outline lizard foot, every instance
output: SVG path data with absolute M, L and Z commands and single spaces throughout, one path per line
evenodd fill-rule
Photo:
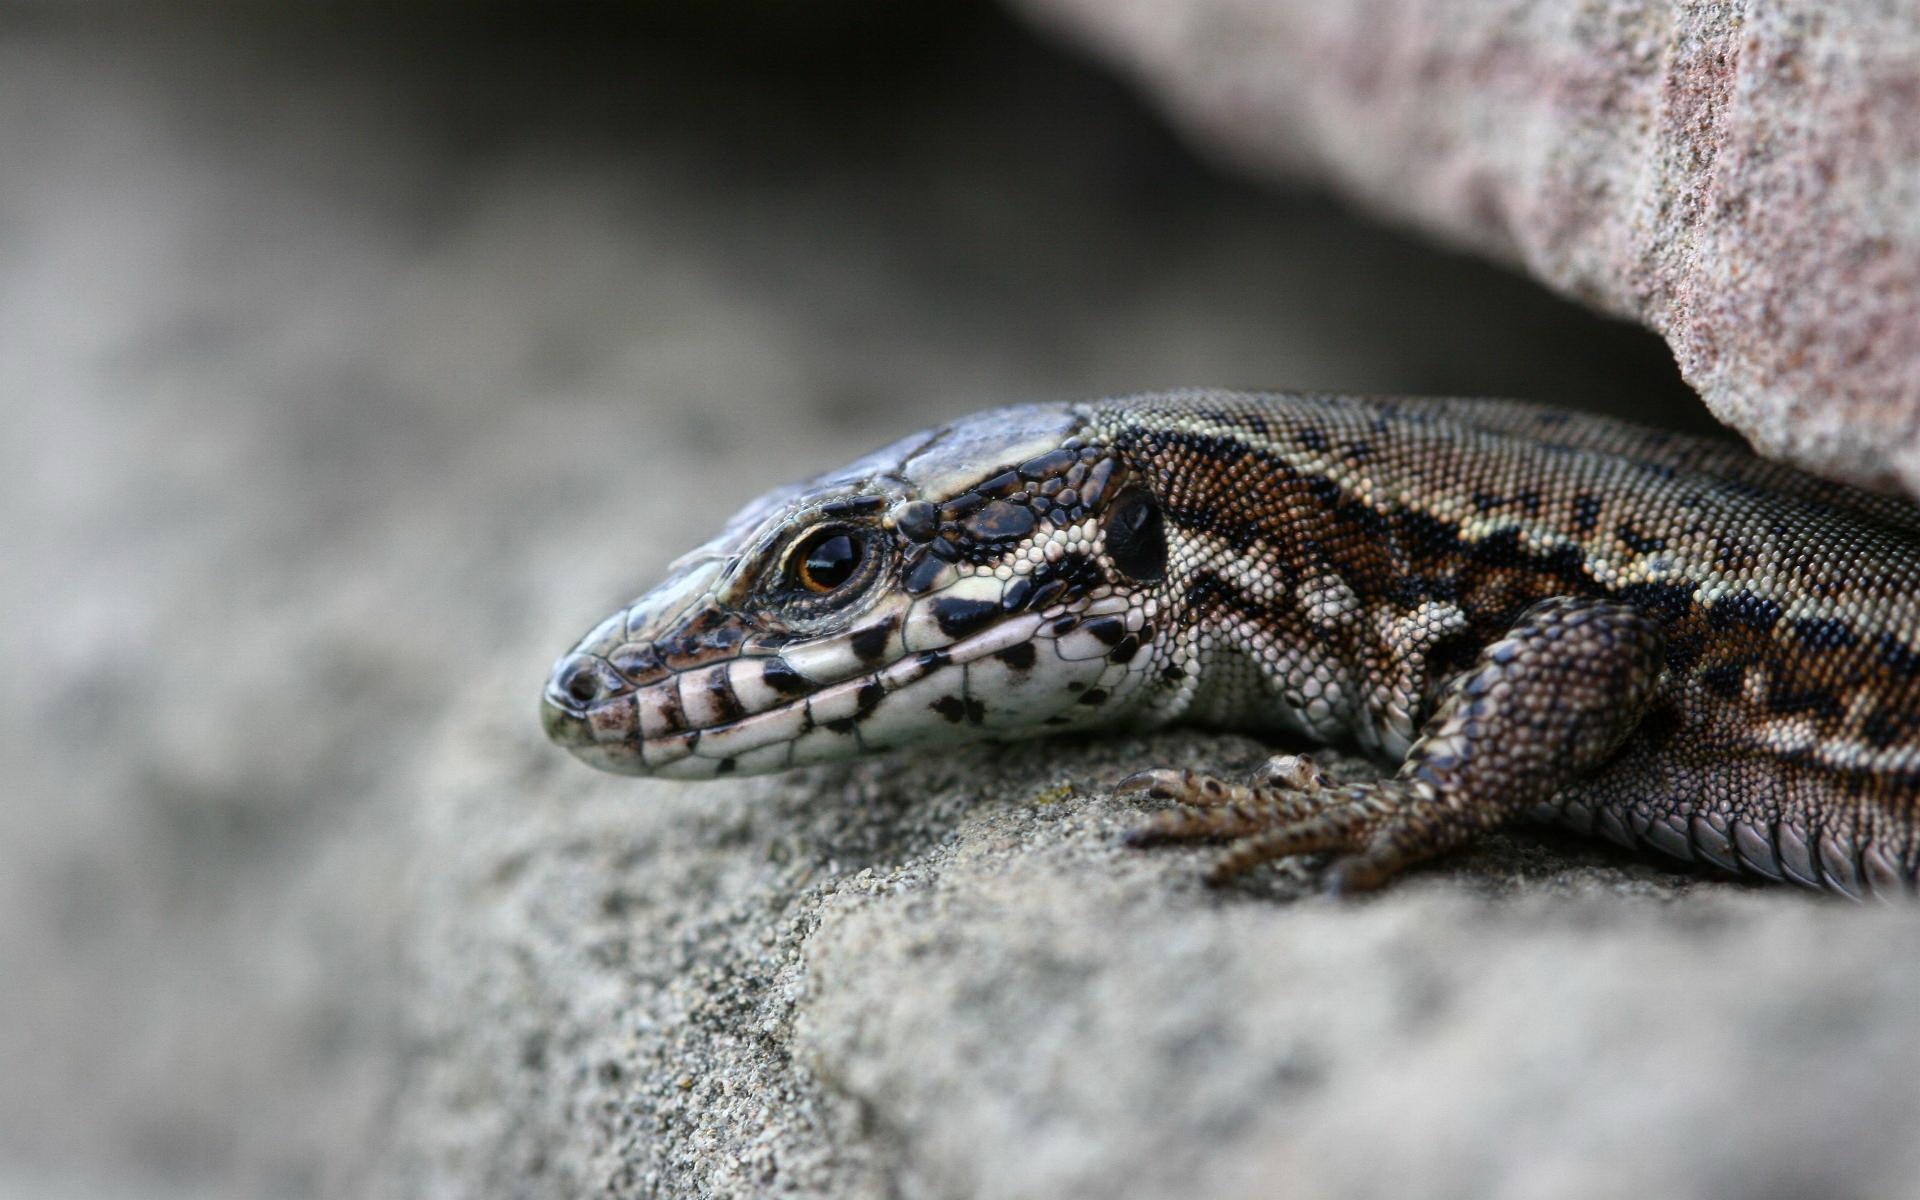
M 1472 667 L 1446 682 L 1395 778 L 1335 786 L 1308 760 L 1285 755 L 1266 764 L 1248 785 L 1234 785 L 1194 772 L 1151 771 L 1124 779 L 1118 790 L 1174 801 L 1177 807 L 1154 817 L 1128 837 L 1129 844 L 1212 838 L 1234 839 L 1207 876 L 1216 884 L 1271 859 L 1329 851 L 1337 854 L 1323 881 L 1333 893 L 1372 888 L 1412 863 L 1442 854 L 1522 814 L 1613 754 L 1646 714 L 1661 676 L 1664 636 L 1656 621 L 1630 606 L 1602 599 L 1556 596 L 1524 609 L 1505 636 L 1481 649 Z
M 1258 769 L 1249 785 L 1234 784 L 1200 772 L 1172 770 L 1144 771 L 1123 779 L 1115 791 L 1173 801 L 1178 807 L 1155 815 L 1124 835 L 1126 845 L 1141 846 L 1171 841 L 1230 839 L 1227 851 L 1206 874 L 1209 883 L 1218 884 L 1269 860 L 1326 851 L 1342 851 L 1323 880 L 1332 893 L 1362 890 L 1376 886 L 1422 853 L 1408 853 L 1408 842 L 1418 843 L 1426 822 L 1420 819 L 1428 805 L 1418 785 L 1392 780 L 1336 786 L 1310 758 L 1282 754 Z

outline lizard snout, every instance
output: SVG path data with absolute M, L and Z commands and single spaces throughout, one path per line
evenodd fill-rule
M 542 724 L 550 739 L 564 746 L 577 747 L 595 741 L 591 720 L 595 711 L 633 690 L 633 686 L 604 658 L 590 653 L 574 653 L 565 657 L 555 666 L 544 692 L 542 704 Z

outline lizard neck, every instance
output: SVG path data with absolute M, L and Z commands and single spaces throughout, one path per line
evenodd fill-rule
M 1352 490 L 1302 466 L 1294 439 L 1316 414 L 1243 406 L 1230 409 L 1195 407 L 1113 414 L 1104 435 L 1132 469 L 1149 480 L 1162 505 L 1176 568 L 1157 588 L 1171 619 L 1161 686 L 1146 698 L 1141 711 L 1146 724 L 1188 721 L 1219 728 L 1298 734 L 1325 743 L 1350 741 L 1386 755 L 1404 747 L 1405 737 L 1386 737 L 1368 691 L 1369 665 L 1378 661 L 1379 595 L 1370 596 L 1351 580 L 1341 554 L 1348 541 L 1334 525 L 1331 498 Z

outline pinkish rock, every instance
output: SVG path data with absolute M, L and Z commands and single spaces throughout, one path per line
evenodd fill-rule
M 1898 0 L 1856 0 L 1818 5 L 1695 0 L 1383 0 L 1349 5 L 1306 0 L 1020 0 L 1044 22 L 1091 44 L 1141 78 L 1200 138 L 1258 169 L 1320 179 L 1381 213 L 1520 266 L 1546 284 L 1658 331 L 1712 411 L 1764 451 L 1832 476 L 1920 493 L 1920 9 Z

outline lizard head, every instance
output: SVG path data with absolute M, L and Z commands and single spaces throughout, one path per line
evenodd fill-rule
M 717 538 L 674 563 L 663 584 L 599 624 L 555 666 L 544 693 L 543 720 L 550 737 L 596 767 L 626 773 L 692 778 L 777 770 L 871 751 L 960 738 L 1023 736 L 1147 716 L 1160 692 L 1147 684 L 1163 639 L 1168 542 L 1158 502 L 1126 455 L 1093 433 L 1084 413 L 1068 405 L 998 409 L 901 441 L 826 476 L 763 496 L 732 519 Z

